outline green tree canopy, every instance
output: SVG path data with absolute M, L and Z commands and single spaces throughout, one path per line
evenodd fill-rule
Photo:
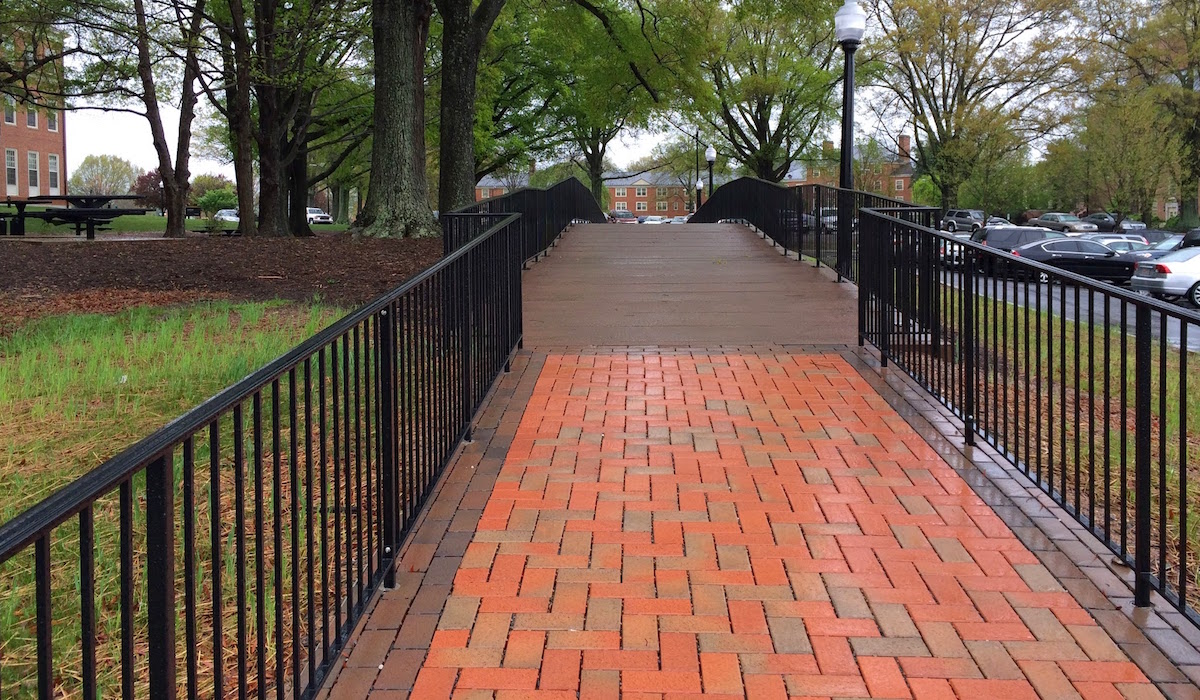
M 128 161 L 113 155 L 88 155 L 71 173 L 68 183 L 68 189 L 71 194 L 117 195 L 128 194 L 142 171 Z

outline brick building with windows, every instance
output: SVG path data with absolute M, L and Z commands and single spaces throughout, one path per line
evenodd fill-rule
M 876 163 L 865 169 L 855 165 L 855 189 L 880 194 L 907 202 L 913 201 L 911 189 L 915 171 L 911 158 L 911 141 L 909 135 L 901 135 L 898 140 L 898 152 L 883 162 Z M 804 163 L 794 163 L 785 177 L 784 184 L 791 186 L 814 184 L 837 186 L 840 176 L 840 163 L 832 143 L 827 141 L 822 148 L 823 157 Z
M 611 173 L 605 175 L 605 183 L 609 197 L 609 209 L 615 211 L 629 211 L 639 215 L 679 216 L 689 213 L 689 206 L 694 195 L 689 196 L 689 190 L 679 183 L 678 179 L 667 173 L 659 172 L 651 172 L 627 177 Z
M 19 104 L 10 96 L 0 96 L 4 109 L 0 117 L 0 149 L 4 157 L 4 195 L 11 198 L 67 194 L 66 150 L 64 113 L 60 110 L 45 109 L 26 104 Z

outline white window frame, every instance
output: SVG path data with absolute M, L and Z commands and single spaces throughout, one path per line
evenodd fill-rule
M 4 124 L 15 125 L 16 123 L 16 101 L 10 96 L 4 96 Z
M 627 188 L 623 187 L 616 187 L 614 193 L 614 197 L 618 197 L 622 198 L 627 197 Z
M 882 187 L 882 181 L 880 180 L 876 180 L 874 186 L 875 191 L 878 192 L 882 192 L 883 188 Z
M 27 184 L 28 196 L 32 197 L 40 195 L 40 154 L 35 151 L 27 151 Z
M 640 201 L 635 203 L 635 211 L 640 212 L 644 212 L 648 211 L 648 203 L 644 201 Z
M 641 186 L 635 188 L 635 197 L 647 197 L 647 187 Z
M 17 149 L 5 149 L 6 192 L 8 196 L 17 196 L 19 193 L 19 170 L 17 166 Z
M 51 132 L 58 132 L 59 128 L 58 125 L 59 121 L 57 112 L 52 110 L 47 112 L 47 130 Z
M 58 154 L 47 154 L 47 165 L 48 169 L 47 184 L 50 195 L 59 195 L 61 191 L 61 182 L 60 159 Z
M 669 203 L 665 201 L 658 201 L 656 204 L 656 210 L 662 212 L 668 211 L 669 207 Z
M 628 211 L 627 207 L 627 203 L 624 201 L 616 201 L 614 207 L 614 211 Z
M 39 125 L 38 115 L 37 110 L 30 106 L 26 111 L 26 127 L 32 129 L 37 129 Z
M 894 183 L 896 191 L 904 191 L 904 179 L 900 178 L 896 178 Z
M 680 204 L 677 200 L 673 202 L 673 210 L 675 211 L 679 211 L 680 209 Z
M 813 179 L 817 179 L 821 177 L 821 170 L 819 169 L 813 169 L 812 173 L 812 177 Z

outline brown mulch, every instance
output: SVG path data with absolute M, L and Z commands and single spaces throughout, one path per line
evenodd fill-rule
M 343 232 L 299 239 L 211 237 L 176 240 L 99 241 L 89 243 L 0 241 L 0 316 L 9 327 L 32 318 L 61 313 L 84 312 L 108 313 L 138 305 L 169 305 L 208 299 L 312 301 L 318 295 L 323 303 L 355 307 L 395 287 L 436 262 L 442 255 L 441 239 L 401 240 L 356 239 Z

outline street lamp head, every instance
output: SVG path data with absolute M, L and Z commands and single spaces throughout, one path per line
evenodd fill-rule
M 856 44 L 860 42 L 865 32 L 867 16 L 865 12 L 855 0 L 846 0 L 845 4 L 835 13 L 835 35 L 838 42 L 842 44 L 850 42 Z
M 715 148 L 711 145 L 705 150 L 705 155 L 707 162 L 711 164 L 715 162 L 717 154 Z
M 697 179 L 695 187 L 698 192 L 702 190 L 703 188 L 703 182 L 701 179 Z

